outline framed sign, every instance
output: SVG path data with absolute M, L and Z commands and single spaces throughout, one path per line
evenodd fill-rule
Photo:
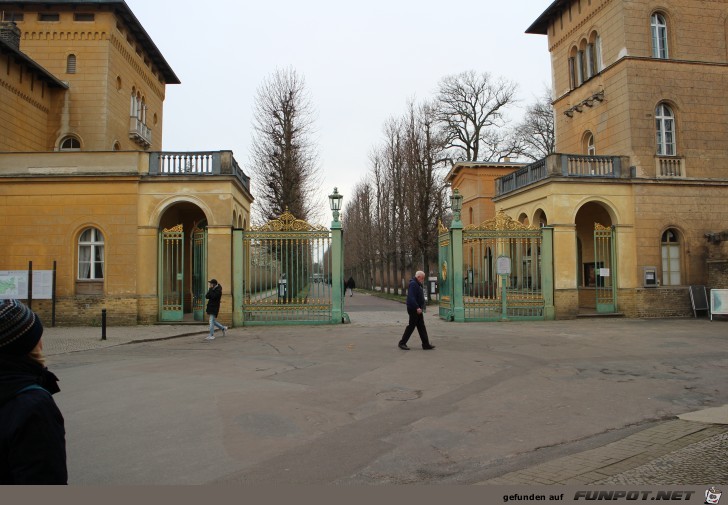
M 511 275 L 511 261 L 510 257 L 506 256 L 498 256 L 496 266 L 496 271 L 498 275 Z
M 728 315 L 728 289 L 710 289 L 711 311 L 711 321 L 714 314 Z

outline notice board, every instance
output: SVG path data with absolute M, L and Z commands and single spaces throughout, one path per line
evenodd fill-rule
M 711 303 L 711 321 L 714 314 L 719 314 L 728 315 L 728 289 L 711 289 L 710 295 Z

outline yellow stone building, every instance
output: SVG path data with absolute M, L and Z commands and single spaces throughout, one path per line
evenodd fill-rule
M 477 225 L 495 216 L 495 204 L 493 200 L 496 194 L 496 180 L 524 166 L 524 163 L 502 162 L 456 162 L 445 177 L 446 182 L 453 188 L 457 188 L 463 197 L 462 212 L 461 218 L 463 225 Z M 522 224 L 528 224 L 526 215 L 521 217 Z
M 547 36 L 551 56 L 557 153 L 496 180 L 495 207 L 515 219 L 544 223 L 554 228 L 555 296 L 556 316 L 563 318 L 594 309 L 637 317 L 693 316 L 688 285 L 728 288 L 726 232 L 728 224 L 728 105 L 723 98 L 728 78 L 728 4 L 724 0 L 554 0 L 526 31 L 530 34 Z
M 163 104 L 167 85 L 181 82 L 124 1 L 0 1 L 0 194 L 0 276 L 30 270 L 38 274 L 55 269 L 55 299 L 32 299 L 32 306 L 47 321 L 53 319 L 60 325 L 100 323 L 102 307 L 110 324 L 129 324 L 202 319 L 207 278 L 215 278 L 225 287 L 220 318 L 224 324 L 233 324 L 233 230 L 246 228 L 250 221 L 250 181 L 229 151 L 172 153 L 162 151 Z

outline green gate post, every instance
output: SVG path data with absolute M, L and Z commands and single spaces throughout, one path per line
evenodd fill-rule
M 243 229 L 233 229 L 233 263 L 232 267 L 233 279 L 233 326 L 238 327 L 243 326 L 244 322 L 243 317 L 244 285 L 244 278 L 245 272 L 244 268 L 243 239 Z
M 544 320 L 555 320 L 554 294 L 554 286 L 553 241 L 554 231 L 553 227 L 542 227 L 541 263 L 542 287 L 542 294 L 544 301 Z
M 337 188 L 334 188 L 333 194 L 329 196 L 330 205 L 333 215 L 333 220 L 331 224 L 331 262 L 332 286 L 331 295 L 332 299 L 331 318 L 331 322 L 335 324 L 339 324 L 343 322 L 343 289 L 342 285 L 343 281 L 343 258 L 342 227 L 339 217 L 339 212 L 341 208 L 342 195 L 339 194 Z
M 461 221 L 462 197 L 457 189 L 455 189 L 451 198 L 451 204 L 453 212 L 453 219 L 451 225 L 452 274 L 452 302 L 454 322 L 465 322 L 465 315 L 463 295 L 463 225 Z

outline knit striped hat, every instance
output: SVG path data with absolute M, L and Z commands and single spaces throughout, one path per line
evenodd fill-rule
M 7 299 L 0 302 L 0 354 L 20 356 L 28 354 L 35 348 L 43 333 L 43 326 L 38 316 L 29 308 L 17 300 Z

